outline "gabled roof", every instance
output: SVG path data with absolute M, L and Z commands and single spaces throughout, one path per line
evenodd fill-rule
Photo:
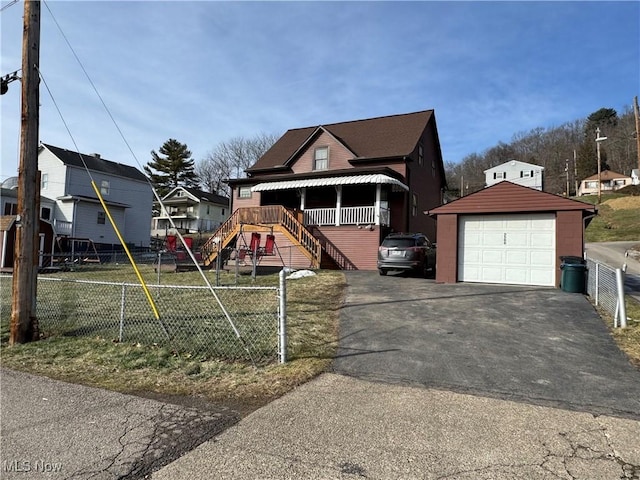
M 536 212 L 542 212 L 576 210 L 581 210 L 595 213 L 596 209 L 594 205 L 570 199 L 506 181 L 503 181 L 494 185 L 431 210 L 425 213 L 434 216 L 442 214 L 466 214 Z
M 617 179 L 623 179 L 631 178 L 629 176 L 615 172 L 607 170 L 603 170 L 600 175 L 601 181 L 607 181 Z M 595 174 L 591 176 L 584 179 L 582 181 L 589 180 L 597 180 L 599 175 Z
M 85 154 L 57 147 L 44 143 L 40 146 L 46 148 L 67 166 L 85 168 L 82 159 L 89 170 L 140 181 L 147 182 L 148 180 L 144 174 L 134 167 L 103 159 L 95 156 L 95 154 Z
M 514 166 L 518 165 L 522 168 L 533 169 L 537 169 L 544 170 L 544 167 L 540 166 L 541 165 L 532 164 L 515 160 L 510 160 L 499 165 L 486 169 L 483 173 L 489 172 L 495 170 L 501 169 L 505 166 L 509 165 Z
M 356 158 L 365 158 L 369 159 L 402 157 L 411 154 L 414 150 L 422 133 L 433 116 L 433 109 L 419 112 L 323 125 L 289 130 L 251 167 L 247 169 L 248 173 L 282 167 L 289 163 L 300 150 L 314 138 L 317 133 L 324 130 L 335 138 L 354 154 Z
M 189 187 L 178 186 L 174 188 L 167 194 L 163 198 L 163 200 L 172 197 L 177 190 L 184 190 L 193 197 L 198 200 L 204 200 L 209 202 L 227 206 L 229 203 L 229 198 L 227 197 L 212 193 L 207 192 L 197 189 Z

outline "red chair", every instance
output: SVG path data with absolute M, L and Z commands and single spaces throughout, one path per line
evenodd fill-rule
M 258 251 L 260 244 L 261 234 L 257 232 L 253 232 L 251 238 L 250 246 L 250 250 L 252 253 Z
M 264 255 L 273 255 L 274 253 L 275 240 L 275 236 L 269 233 L 266 237 L 266 241 L 264 249 Z

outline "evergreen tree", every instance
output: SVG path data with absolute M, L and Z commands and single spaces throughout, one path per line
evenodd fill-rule
M 161 146 L 158 153 L 153 150 L 151 152 L 152 160 L 145 165 L 144 169 L 157 192 L 162 197 L 167 194 L 170 190 L 178 186 L 198 188 L 198 178 L 195 172 L 195 166 L 194 161 L 191 157 L 192 153 L 188 148 L 186 144 L 183 144 L 174 139 L 170 139 Z

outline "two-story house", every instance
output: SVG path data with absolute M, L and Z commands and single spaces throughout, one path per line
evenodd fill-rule
M 154 202 L 151 232 L 152 236 L 161 236 L 169 234 L 175 234 L 171 225 L 170 218 L 182 234 L 213 232 L 229 217 L 230 211 L 228 197 L 206 192 L 193 188 L 177 186 L 162 198 L 162 206 L 158 201 Z
M 485 188 L 505 180 L 509 181 L 516 184 L 543 191 L 543 177 L 544 167 L 528 163 L 515 160 L 511 160 L 500 165 L 491 168 L 484 171 L 485 177 Z
M 98 248 L 110 248 L 120 244 L 119 240 L 92 185 L 93 179 L 102 196 L 111 216 L 114 220 L 125 242 L 130 246 L 148 247 L 150 243 L 150 235 L 149 226 L 151 222 L 153 196 L 151 187 L 145 175 L 134 167 L 103 159 L 99 154 L 83 154 L 46 144 L 42 144 L 39 150 L 38 161 L 41 174 L 41 196 L 55 201 L 51 217 L 56 234 L 61 237 L 90 239 Z
M 438 134 L 433 109 L 418 112 L 300 128 L 289 130 L 251 167 L 246 170 L 247 177 L 228 181 L 232 191 L 232 215 L 203 248 L 204 263 L 214 261 L 219 247 L 248 244 L 245 233 L 259 231 L 272 235 L 286 264 L 296 267 L 316 267 L 372 270 L 376 269 L 377 253 L 381 241 L 389 232 L 422 232 L 435 239 L 435 222 L 421 213 L 425 210 L 440 205 L 446 183 Z M 263 265 L 270 259 L 262 259 Z

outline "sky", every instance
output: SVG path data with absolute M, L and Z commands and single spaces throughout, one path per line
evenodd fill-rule
M 603 107 L 623 112 L 640 92 L 640 2 L 552 2 L 425 1 L 421 2 L 356 2 L 79 1 L 42 1 L 40 67 L 41 71 L 39 141 L 84 153 L 100 153 L 102 157 L 141 169 L 166 140 L 173 138 L 187 145 L 197 163 L 222 142 L 238 137 L 251 138 L 262 133 L 281 135 L 289 129 L 434 109 L 444 161 L 454 162 L 512 139 L 513 135 L 541 127 L 550 128 L 585 117 Z M 20 108 L 20 83 L 15 81 L 1 98 L 1 181 L 16 174 L 19 160 Z M 1 0 L 1 75 L 20 69 L 24 3 Z

